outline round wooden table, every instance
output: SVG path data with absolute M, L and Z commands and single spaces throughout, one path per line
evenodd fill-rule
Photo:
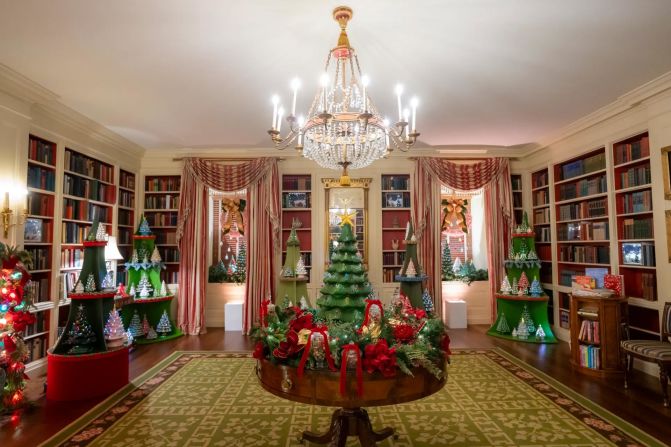
M 370 447 L 394 434 L 394 429 L 388 426 L 379 431 L 374 431 L 369 417 L 364 407 L 391 405 L 414 401 L 431 395 L 442 389 L 446 382 L 447 376 L 444 365 L 442 378 L 438 379 L 423 368 L 413 369 L 414 376 L 409 376 L 399 371 L 394 378 L 385 378 L 379 374 L 363 374 L 363 396 L 357 396 L 355 373 L 349 370 L 347 377 L 346 395 L 340 395 L 340 373 L 327 370 L 305 370 L 303 377 L 298 379 L 296 368 L 284 365 L 276 365 L 264 359 L 257 361 L 256 373 L 262 387 L 267 391 L 284 399 L 307 404 L 340 407 L 334 411 L 328 431 L 322 434 L 304 430 L 301 436 L 301 442 L 305 440 L 319 444 L 328 444 L 332 446 L 345 446 L 348 436 L 358 436 L 362 447 Z

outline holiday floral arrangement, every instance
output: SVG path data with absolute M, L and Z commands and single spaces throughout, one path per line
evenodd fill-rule
M 378 373 L 387 378 L 396 376 L 399 372 L 413 376 L 413 368 L 422 367 L 439 379 L 443 376 L 443 366 L 450 353 L 449 346 L 450 340 L 443 322 L 433 314 L 431 306 L 426 310 L 412 307 L 407 297 L 400 293 L 389 306 L 383 306 L 379 300 L 371 298 L 365 300 L 366 306 L 363 319 L 350 322 L 325 320 L 322 310 L 296 306 L 287 301 L 279 305 L 272 305 L 268 299 L 262 305 L 262 324 L 253 331 L 252 335 L 256 342 L 254 357 L 258 359 L 266 359 L 276 364 L 283 364 L 297 367 L 299 376 L 307 369 L 340 371 L 343 376 L 348 368 L 357 368 L 371 374 Z
M 28 359 L 28 354 L 26 346 L 23 340 L 23 333 L 27 327 L 35 322 L 35 316 L 28 311 L 30 304 L 26 291 L 26 287 L 30 279 L 27 269 L 31 267 L 32 261 L 28 253 L 0 243 L 0 261 L 2 265 L 0 272 L 0 413 L 13 410 L 21 406 L 24 400 L 23 394 L 27 377 L 25 373 L 25 363 Z

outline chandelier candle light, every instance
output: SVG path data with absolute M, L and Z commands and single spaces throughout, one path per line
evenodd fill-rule
M 349 43 L 346 28 L 353 15 L 352 8 L 340 6 L 333 10 L 333 18 L 339 23 L 341 30 L 337 46 L 329 51 L 324 72 L 320 80 L 321 86 L 313 100 L 306 117 L 296 117 L 296 105 L 300 81 L 294 78 L 291 83 L 292 97 L 290 114 L 285 117 L 290 129 L 285 137 L 281 137 L 281 126 L 285 111 L 277 94 L 272 97 L 273 110 L 272 125 L 268 133 L 278 150 L 284 150 L 295 142 L 295 149 L 321 166 L 329 169 L 342 170 L 340 182 L 342 186 L 350 186 L 348 170 L 362 168 L 381 158 L 387 157 L 395 148 L 407 152 L 415 143 L 419 134 L 416 127 L 416 116 L 419 100 L 413 97 L 410 103 L 411 110 L 402 106 L 403 85 L 398 84 L 395 90 L 398 108 L 398 121 L 392 127 L 388 119 L 383 119 L 373 104 L 367 92 L 370 81 L 367 75 L 362 75 L 357 55 Z

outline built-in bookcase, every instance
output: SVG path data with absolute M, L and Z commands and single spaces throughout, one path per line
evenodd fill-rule
M 28 213 L 24 228 L 24 249 L 31 254 L 33 261 L 33 268 L 30 272 L 31 280 L 27 287 L 27 291 L 30 295 L 34 305 L 32 310 L 36 318 L 35 323 L 27 327 L 25 333 L 25 341 L 29 357 L 27 363 L 36 361 L 44 357 L 50 345 L 51 314 L 56 305 L 56 301 L 52 295 L 54 226 L 56 190 L 57 144 L 31 135 L 29 139 L 27 171 L 27 184 L 28 192 L 26 209 Z
M 601 268 L 611 273 L 609 224 L 608 217 L 608 192 L 605 148 L 600 148 L 565 162 L 554 165 L 554 201 L 556 221 L 556 247 L 558 282 L 560 286 L 570 287 L 573 275 L 586 275 L 586 269 Z
M 532 214 L 531 218 L 533 227 L 535 234 L 535 243 L 537 255 L 541 261 L 540 280 L 544 285 L 550 285 L 553 283 L 552 270 L 552 260 L 550 202 L 550 197 L 549 174 L 548 169 L 546 168 L 532 173 L 531 177 L 532 205 Z
M 156 235 L 156 245 L 167 268 L 161 271 L 161 278 L 170 284 L 177 284 L 180 261 L 176 236 L 181 180 L 181 175 L 147 175 L 144 179 L 144 214 L 152 230 Z
M 136 175 L 133 173 L 120 168 L 119 175 L 118 195 L 119 201 L 118 205 L 117 228 L 117 245 L 120 253 L 125 260 L 129 260 L 132 254 L 132 236 L 136 222 L 135 217 L 136 195 Z M 117 282 L 128 283 L 125 279 L 125 269 L 121 261 L 117 268 Z
M 287 174 L 282 176 L 282 190 L 281 195 L 282 217 L 282 234 L 281 238 L 282 248 L 282 265 L 284 265 L 286 257 L 286 244 L 290 234 L 294 221 L 298 227 L 296 229 L 300 244 L 301 251 L 308 275 L 308 282 L 310 282 L 312 267 L 312 176 L 309 174 Z
M 381 178 L 382 237 L 383 282 L 388 283 L 394 282 L 394 277 L 399 273 L 404 261 L 405 247 L 403 243 L 407 222 L 411 221 L 411 205 L 410 176 L 406 174 L 383 174 Z
M 518 174 L 511 174 L 511 186 L 512 192 L 513 210 L 513 214 L 516 226 L 522 222 L 524 210 L 523 203 L 523 194 L 522 179 L 522 175 Z

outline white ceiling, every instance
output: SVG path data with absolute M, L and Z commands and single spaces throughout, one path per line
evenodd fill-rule
M 306 108 L 314 92 L 329 49 L 335 45 L 339 31 L 330 14 L 339 1 L 289 0 L 141 0 L 94 1 L 90 0 L 0 0 L 0 61 L 59 95 L 63 103 L 147 148 L 218 146 L 269 146 L 266 131 L 271 120 L 270 94 L 279 92 L 288 104 L 290 79 L 299 75 L 304 87 L 299 98 L 299 109 Z M 393 86 L 400 80 L 422 100 L 417 121 L 424 142 L 434 145 L 490 144 L 511 145 L 532 142 L 616 99 L 620 95 L 671 70 L 671 0 L 453 0 L 449 1 L 351 0 L 355 16 L 349 27 L 350 42 L 358 51 L 363 71 L 373 79 L 368 92 L 381 111 L 394 114 Z

